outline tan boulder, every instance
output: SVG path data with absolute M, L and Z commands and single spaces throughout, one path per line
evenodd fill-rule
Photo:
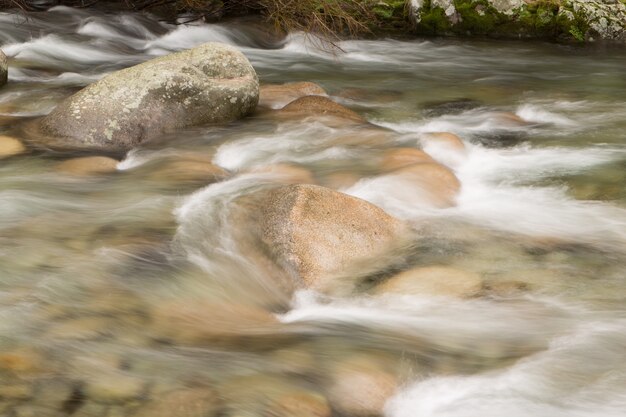
M 457 177 L 451 170 L 444 166 L 435 162 L 431 163 L 426 162 L 410 165 L 399 169 L 385 176 L 395 182 L 399 181 L 409 186 L 405 188 L 413 188 L 417 191 L 421 192 L 422 196 L 433 206 L 439 208 L 447 208 L 455 205 L 455 199 L 460 189 L 461 185 Z
M 315 83 L 311 82 L 291 82 L 293 83 L 261 85 L 260 90 L 259 106 L 268 107 L 274 109 L 279 109 L 293 101 L 301 97 L 314 95 L 327 96 L 326 92 L 322 87 Z
M 476 296 L 480 294 L 482 290 L 483 282 L 480 275 L 474 273 L 443 266 L 433 266 L 429 267 L 418 267 L 403 272 L 390 278 L 376 287 L 375 294 L 392 294 L 426 296 L 443 296 L 464 298 Z
M 397 377 L 380 365 L 372 361 L 357 357 L 338 364 L 332 372 L 331 381 L 328 387 L 328 395 L 333 407 L 343 415 L 362 417 L 380 416 L 384 415 L 384 408 L 386 403 L 394 394 L 398 388 L 399 384 Z
M 290 118 L 305 117 L 328 117 L 332 119 L 338 119 L 337 121 L 352 123 L 366 123 L 365 119 L 355 112 L 335 102 L 329 98 L 321 96 L 304 96 L 290 103 L 277 113 L 282 117 Z
M 254 173 L 266 174 L 276 179 L 276 182 L 287 184 L 315 184 L 316 182 L 312 172 L 305 168 L 294 164 L 280 163 L 282 164 L 277 164 L 255 167 L 250 171 Z
M 381 160 L 380 167 L 383 172 L 395 171 L 395 170 L 417 163 L 433 163 L 434 161 L 430 156 L 421 150 L 413 148 L 403 147 L 405 148 L 396 148 L 390 149 L 384 152 Z
M 381 209 L 365 201 L 327 188 L 310 185 L 292 185 L 273 189 L 265 196 L 259 210 L 254 213 L 260 226 L 261 240 L 280 265 L 298 278 L 305 286 L 320 289 L 335 278 L 344 275 L 349 271 L 354 274 L 353 268 L 384 254 L 395 244 L 406 229 L 405 224 L 386 213 Z
M 56 166 L 56 170 L 64 174 L 79 176 L 88 176 L 105 174 L 109 174 L 117 171 L 117 165 L 119 161 L 108 157 L 98 156 L 91 156 L 87 157 L 82 157 L 74 158 L 61 162 Z
M 463 142 L 459 136 L 455 134 L 447 132 L 433 132 L 425 134 L 420 138 L 420 142 L 425 146 L 431 146 L 444 147 L 448 149 L 458 151 L 465 152 L 466 150 L 465 146 Z
M 19 140 L 9 136 L 0 135 L 0 159 L 20 154 L 26 151 L 25 147 Z

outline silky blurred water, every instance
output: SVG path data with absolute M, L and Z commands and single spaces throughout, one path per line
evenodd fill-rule
M 263 84 L 313 80 L 325 88 L 334 100 L 355 110 L 372 123 L 391 130 L 387 140 L 369 140 L 349 127 L 252 117 L 229 126 L 191 128 L 130 151 L 110 176 L 76 177 L 56 169 L 67 154 L 36 152 L 0 160 L 0 416 L 84 416 L 155 415 L 149 407 L 171 390 L 203 388 L 214 393 L 218 415 L 243 416 L 295 415 L 273 406 L 295 392 L 318 405 L 329 399 L 333 415 L 347 415 L 335 397 L 355 395 L 337 387 L 343 371 L 352 369 L 392 378 L 396 387 L 383 412 L 389 416 L 625 416 L 626 404 L 626 95 L 626 50 L 530 42 L 465 41 L 440 39 L 344 41 L 332 53 L 322 50 L 300 33 L 281 39 L 266 33 L 258 23 L 169 25 L 149 16 L 58 7 L 42 14 L 0 14 L 0 45 L 10 60 L 9 83 L 0 90 L 0 135 L 20 136 L 20 124 L 50 111 L 59 101 L 109 72 L 212 40 L 237 45 L 252 62 Z M 309 171 L 319 185 L 337 184 L 337 178 L 351 179 L 335 188 L 371 202 L 414 225 L 419 232 L 406 262 L 414 266 L 445 266 L 479 275 L 485 290 L 479 297 L 464 298 L 379 294 L 367 290 L 333 294 L 289 290 L 247 257 L 237 242 L 252 226 L 229 218 L 239 198 L 285 180 L 266 167 L 291 163 Z M 462 186 L 455 207 L 437 209 L 406 184 L 388 176 L 372 176 L 384 151 L 399 147 L 421 148 L 457 174 Z M 225 169 L 226 179 L 215 183 L 176 171 L 199 158 Z M 465 153 L 421 141 L 424 133 L 452 131 L 464 140 Z M 343 135 L 360 140 L 336 140 Z

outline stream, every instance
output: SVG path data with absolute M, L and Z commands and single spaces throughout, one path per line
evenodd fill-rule
M 0 45 L 10 61 L 9 83 L 0 89 L 0 135 L 19 136 L 19 124 L 50 112 L 62 99 L 113 71 L 213 40 L 235 45 L 250 59 L 262 84 L 304 81 L 319 83 L 334 100 L 394 134 L 389 140 L 335 140 L 358 135 L 349 127 L 252 116 L 227 126 L 188 128 L 128 152 L 113 175 L 78 177 L 54 169 L 68 154 L 35 152 L 0 160 L 0 416 L 218 416 L 247 417 L 361 416 L 358 406 L 350 408 L 349 398 L 377 397 L 380 387 L 391 387 L 383 409 L 386 417 L 624 417 L 626 410 L 626 50 L 528 41 L 431 39 L 342 41 L 330 52 L 299 32 L 281 39 L 268 35 L 257 22 L 166 24 L 148 15 L 55 7 L 46 13 L 0 14 Z M 481 278 L 483 292 L 472 297 L 385 294 L 368 291 L 324 294 L 309 290 L 286 291 L 251 262 L 233 241 L 252 227 L 226 219 L 236 199 L 283 179 L 267 167 L 288 164 L 307 170 L 317 183 L 365 200 L 414 225 L 420 236 L 406 262 L 412 266 L 453 268 Z M 420 148 L 455 172 L 462 186 L 454 207 L 436 208 L 404 182 L 372 175 L 383 152 L 398 147 Z M 200 161 L 210 161 L 230 174 L 215 184 L 177 169 Z M 420 140 L 429 132 L 451 132 L 463 139 L 464 151 Z

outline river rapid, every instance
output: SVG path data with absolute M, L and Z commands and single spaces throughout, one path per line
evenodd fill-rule
M 377 397 L 380 387 L 391 387 L 383 412 L 387 417 L 617 417 L 626 416 L 626 50 L 531 42 L 468 41 L 440 39 L 343 41 L 333 52 L 324 51 L 298 32 L 280 40 L 268 35 L 255 22 L 169 25 L 149 16 L 58 7 L 42 14 L 0 14 L 0 45 L 10 60 L 9 83 L 0 89 L 0 135 L 18 135 L 20 123 L 48 113 L 61 100 L 112 71 L 213 40 L 238 46 L 254 65 L 262 84 L 312 80 L 325 88 L 333 99 L 393 133 L 392 140 L 334 140 L 355 134 L 347 127 L 252 117 L 228 126 L 186 129 L 132 151 L 121 160 L 114 175 L 79 178 L 56 170 L 64 154 L 37 152 L 0 160 L 0 416 L 293 416 L 360 415 L 357 407 L 341 406 L 351 398 Z M 281 180 L 281 175 L 263 167 L 289 163 L 307 169 L 317 182 L 368 201 L 415 226 L 418 234 L 406 264 L 454 268 L 480 277 L 484 291 L 473 297 L 401 295 L 361 292 L 321 294 L 311 291 L 286 292 L 254 266 L 232 241 L 251 226 L 225 220 L 235 198 Z M 395 147 L 421 148 L 457 174 L 462 186 L 454 207 L 438 208 L 404 182 L 371 175 L 382 152 Z M 176 168 L 206 160 L 230 172 L 226 180 L 212 184 L 180 174 Z M 463 139 L 465 152 L 421 140 L 429 132 L 453 132 Z M 170 392 L 186 393 L 163 402 Z

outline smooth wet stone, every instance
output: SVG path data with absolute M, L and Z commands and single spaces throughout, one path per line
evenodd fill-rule
M 228 176 L 228 172 L 212 163 L 212 157 L 208 156 L 206 157 L 199 155 L 184 155 L 186 156 L 169 158 L 153 167 L 146 174 L 147 179 L 167 184 L 204 183 L 209 183 L 219 181 L 224 179 Z
M 261 85 L 260 90 L 259 106 L 263 106 L 278 110 L 293 101 L 305 96 L 317 95 L 322 96 L 327 96 L 326 92 L 322 87 L 315 83 L 311 82 L 291 82 L 293 83 Z
M 366 123 L 366 120 L 357 113 L 335 102 L 329 98 L 321 96 L 304 96 L 290 103 L 277 113 L 282 117 L 289 118 L 320 117 L 328 117 L 342 121 L 348 124 L 361 123 Z
M 250 170 L 250 172 L 262 174 L 265 177 L 269 177 L 274 178 L 277 182 L 285 184 L 316 184 L 316 181 L 311 171 L 303 167 L 297 165 L 282 163 L 283 164 L 278 164 L 255 167 Z
M 420 139 L 421 144 L 426 147 L 431 146 L 437 147 L 442 149 L 455 151 L 464 153 L 466 149 L 465 145 L 459 136 L 455 134 L 448 132 L 432 132 L 423 135 Z
M 50 113 L 30 128 L 33 143 L 54 148 L 109 151 L 118 152 L 126 151 L 163 133 L 191 126 L 214 123 L 227 123 L 247 115 L 257 106 L 259 91 L 257 75 L 246 57 L 234 47 L 218 43 L 206 43 L 195 48 L 157 58 L 111 74 L 78 92 L 61 103 Z
M 78 176 L 89 176 L 109 174 L 116 172 L 119 161 L 112 158 L 100 156 L 93 156 L 89 157 L 85 157 L 73 158 L 59 163 L 56 167 L 57 171 L 64 174 Z
M 18 139 L 8 136 L 0 135 L 0 159 L 1 159 L 21 154 L 26 151 L 26 147 Z
M 427 296 L 441 296 L 450 297 L 467 298 L 479 295 L 482 291 L 483 281 L 478 274 L 444 266 L 433 266 L 429 267 L 418 267 L 403 272 L 390 278 L 377 286 L 375 290 L 376 294 L 389 294 L 404 295 Z
M 381 162 L 380 163 L 380 169 L 385 172 L 392 171 L 417 163 L 430 163 L 435 161 L 427 154 L 421 150 L 413 148 L 394 148 L 388 150 L 383 153 Z
M 102 373 L 91 375 L 86 382 L 83 392 L 88 399 L 98 402 L 105 403 L 120 403 L 127 402 L 139 399 L 145 394 L 146 388 L 145 382 L 140 378 L 118 372 L 111 372 L 103 371 Z
M 415 197 L 435 208 L 446 208 L 456 205 L 455 201 L 461 187 L 461 183 L 452 170 L 436 162 L 431 163 L 426 162 L 406 166 L 386 175 L 384 178 L 392 183 L 403 187 L 406 192 L 412 191 Z
M 206 387 L 201 388 L 181 389 L 166 393 L 150 401 L 139 409 L 134 415 L 134 417 L 211 417 L 217 414 L 221 405 L 221 401 L 217 392 Z
M 249 305 L 223 302 L 213 302 L 200 299 L 179 299 L 169 302 L 165 301 L 159 304 L 152 312 L 152 337 L 158 340 L 166 340 L 185 345 L 206 346 L 226 346 L 250 349 L 264 349 L 270 346 L 279 346 L 285 342 L 285 337 L 279 334 L 279 322 L 273 314 L 261 308 Z
M 331 380 L 327 387 L 329 398 L 334 409 L 338 410 L 343 415 L 361 417 L 384 416 L 384 408 L 387 400 L 393 396 L 399 387 L 399 382 L 397 377 L 373 361 L 357 357 L 338 363 L 332 372 Z
M 304 286 L 319 289 L 360 262 L 366 262 L 384 253 L 400 240 L 407 226 L 381 209 L 363 200 L 323 187 L 308 185 L 283 186 L 272 190 L 265 195 L 259 211 L 252 214 L 260 226 L 261 240 L 277 261 L 284 269 L 292 273 Z
M 8 77 L 8 60 L 5 54 L 0 50 L 0 87 L 1 87 L 7 83 Z

